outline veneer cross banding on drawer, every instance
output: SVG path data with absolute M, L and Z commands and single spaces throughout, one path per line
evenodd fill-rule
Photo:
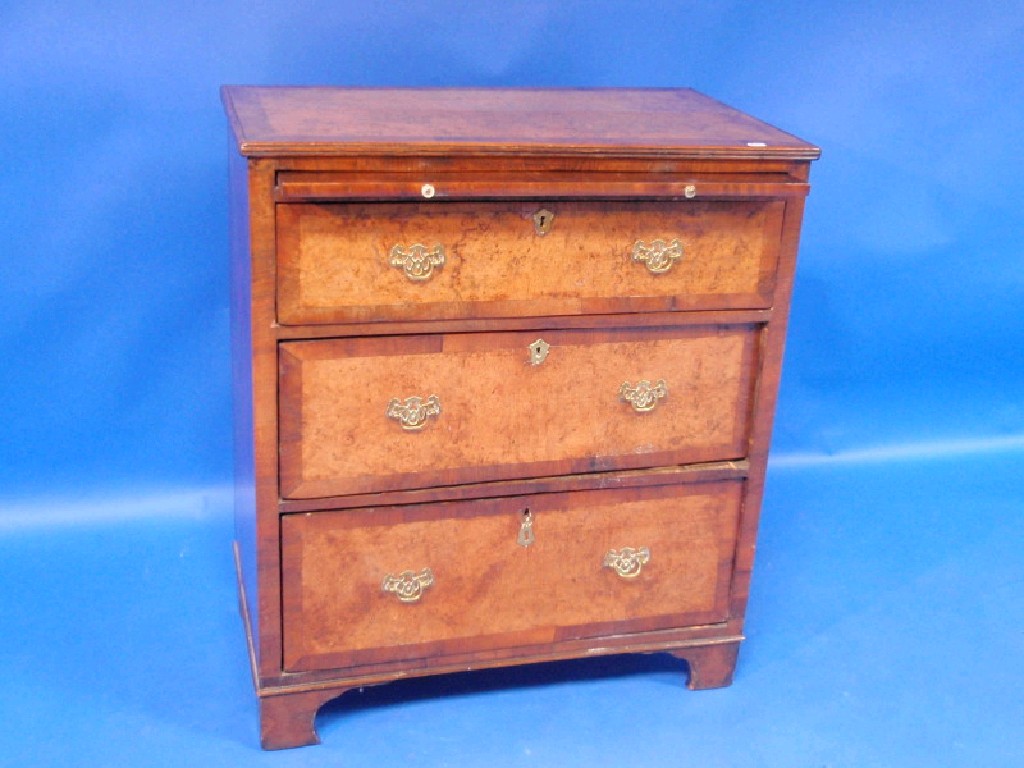
M 279 313 L 281 323 L 314 323 L 395 319 L 555 315 L 616 311 L 645 311 L 687 308 L 762 308 L 770 305 L 784 204 L 780 201 L 574 202 L 449 202 L 381 204 L 290 204 L 277 206 Z M 543 232 L 536 223 L 538 212 L 546 217 Z
M 640 493 L 611 490 L 463 502 L 453 508 L 441 505 L 290 515 L 283 519 L 285 644 L 285 667 L 294 670 L 328 668 L 393 659 L 431 658 L 458 649 L 508 647 L 720 621 L 727 616 L 729 579 L 743 484 L 736 481 L 650 488 Z M 535 538 L 525 547 L 517 540 L 524 510 L 530 512 Z M 404 572 L 413 598 L 402 600 L 396 583 Z M 631 563 L 623 565 L 623 551 L 632 550 Z M 634 553 L 644 549 L 643 564 Z
M 543 334 L 549 348 L 543 363 L 532 364 L 530 344 L 537 337 L 531 333 L 461 334 L 290 342 L 281 344 L 281 490 L 284 497 L 328 496 L 431 485 L 643 467 L 738 458 L 745 456 L 759 331 L 756 324 L 643 330 L 558 331 Z M 401 405 L 413 401 L 416 420 Z

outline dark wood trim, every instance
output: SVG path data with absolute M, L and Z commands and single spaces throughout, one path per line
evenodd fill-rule
M 762 370 L 753 401 L 753 421 L 748 454 L 751 463 L 750 478 L 741 512 L 739 534 L 737 541 L 731 616 L 744 617 L 749 593 L 772 429 L 780 380 L 790 302 L 793 284 L 804 201 L 799 199 L 788 202 L 782 232 L 782 241 L 775 296 L 775 315 L 763 334 Z
M 254 599 L 259 594 L 256 563 L 259 538 L 256 521 L 257 517 L 255 490 L 255 443 L 253 430 L 254 404 L 253 400 L 252 355 L 250 232 L 248 170 L 246 159 L 232 151 L 229 161 L 229 206 L 231 245 L 230 258 L 232 407 L 233 411 L 234 515 L 234 535 L 241 549 L 248 554 L 241 566 L 240 577 Z M 259 613 L 255 612 L 248 617 L 255 632 L 259 634 Z
M 397 176 L 430 174 L 423 182 L 455 175 L 535 174 L 546 173 L 561 175 L 582 174 L 599 177 L 651 175 L 666 179 L 675 178 L 721 182 L 768 181 L 775 183 L 806 183 L 808 162 L 783 158 L 774 160 L 681 158 L 668 156 L 656 157 L 552 155 L 537 156 L 525 155 L 498 157 L 483 155 L 439 156 L 429 155 L 397 157 L 374 152 L 355 156 L 283 156 L 275 158 L 279 167 L 279 178 L 308 181 L 326 174 L 391 174 Z
M 532 648 L 519 648 L 484 656 L 480 654 L 449 656 L 411 669 L 407 662 L 377 665 L 356 670 L 324 670 L 317 672 L 284 674 L 274 679 L 264 679 L 259 690 L 259 696 L 270 696 L 295 692 L 375 685 L 409 677 L 416 677 L 565 660 L 577 658 L 639 653 L 673 653 L 678 650 L 725 644 L 737 644 L 746 639 L 741 635 L 727 631 L 727 624 L 716 624 L 669 631 L 659 631 L 601 638 L 598 644 L 591 639 L 543 645 Z
M 585 157 L 633 160 L 651 159 L 752 161 L 761 159 L 772 160 L 807 161 L 817 159 L 821 151 L 795 147 L 783 147 L 750 149 L 730 146 L 693 148 L 682 147 L 667 149 L 662 146 L 636 146 L 626 150 L 599 145 L 580 145 L 575 152 L 567 152 L 565 146 L 534 144 L 511 148 L 503 143 L 490 144 L 481 142 L 460 144 L 444 143 L 419 143 L 355 142 L 340 148 L 334 144 L 281 142 L 242 141 L 238 150 L 247 157 L 291 157 L 356 156 L 370 154 L 385 154 L 395 157 L 409 156 L 446 158 L 456 156 L 489 157 L 502 158 L 521 154 L 525 151 L 536 157 Z
M 683 180 L 673 177 L 660 180 L 645 176 L 637 180 L 628 180 L 587 176 L 569 179 L 498 177 L 484 179 L 440 178 L 435 174 L 430 176 L 430 182 L 435 191 L 431 204 L 459 200 L 561 199 L 566 200 L 655 200 L 678 201 L 781 199 L 808 194 L 810 185 L 788 181 L 776 182 L 755 181 Z M 281 203 L 316 201 L 423 201 L 424 173 L 390 176 L 354 174 L 349 178 L 336 174 L 327 178 L 298 180 L 285 175 L 279 179 L 274 198 Z
M 256 523 L 258 552 L 256 556 L 258 589 L 256 598 L 260 620 L 257 625 L 257 656 L 261 675 L 274 674 L 282 667 L 278 536 L 279 524 L 276 506 L 278 497 L 277 348 L 274 330 L 276 282 L 274 236 L 275 222 L 272 183 L 277 168 L 272 161 L 250 158 L 248 162 L 250 219 L 252 380 Z
M 466 485 L 425 488 L 412 490 L 314 499 L 279 500 L 279 509 L 282 514 L 330 509 L 401 505 L 568 492 L 578 490 L 675 485 L 681 482 L 693 483 L 745 478 L 749 470 L 749 462 L 745 460 L 691 464 L 665 468 L 567 475 L 516 480 L 475 483 Z
M 701 309 L 666 312 L 647 312 L 504 318 L 500 317 L 441 320 L 396 321 L 367 323 L 346 323 L 289 325 L 275 325 L 273 330 L 277 339 L 284 341 L 356 336 L 451 333 L 504 332 L 533 330 L 537 331 L 600 328 L 637 328 L 671 326 L 753 324 L 770 322 L 773 312 L 772 308 L 762 309 L 737 308 L 707 310 Z

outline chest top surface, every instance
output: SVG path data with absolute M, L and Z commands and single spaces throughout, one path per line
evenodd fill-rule
M 819 148 L 691 89 L 498 89 L 452 88 L 425 89 L 226 86 L 221 91 L 238 150 L 245 156 L 342 155 L 365 153 L 472 154 L 591 154 L 670 155 L 674 157 L 811 160 L 819 156 Z

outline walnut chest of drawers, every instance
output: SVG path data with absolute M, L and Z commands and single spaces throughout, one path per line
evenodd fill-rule
M 815 147 L 690 90 L 424 90 L 226 87 L 222 95 L 231 126 L 232 340 L 236 408 L 236 560 L 265 748 L 313 744 L 316 708 L 349 689 L 410 676 L 602 654 L 665 652 L 687 661 L 691 689 L 729 685 L 742 632 L 801 216 Z

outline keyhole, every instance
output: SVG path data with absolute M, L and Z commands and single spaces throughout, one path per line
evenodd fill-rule
M 528 346 L 529 354 L 529 361 L 533 366 L 540 365 L 546 359 L 550 347 L 543 339 L 539 339 Z
M 544 235 L 549 231 L 553 222 L 554 215 L 550 210 L 542 209 L 533 215 L 535 230 L 538 235 Z
M 520 528 L 517 537 L 517 544 L 522 547 L 528 547 L 535 541 L 535 535 L 532 528 L 532 517 L 530 509 L 527 507 L 522 511 Z

